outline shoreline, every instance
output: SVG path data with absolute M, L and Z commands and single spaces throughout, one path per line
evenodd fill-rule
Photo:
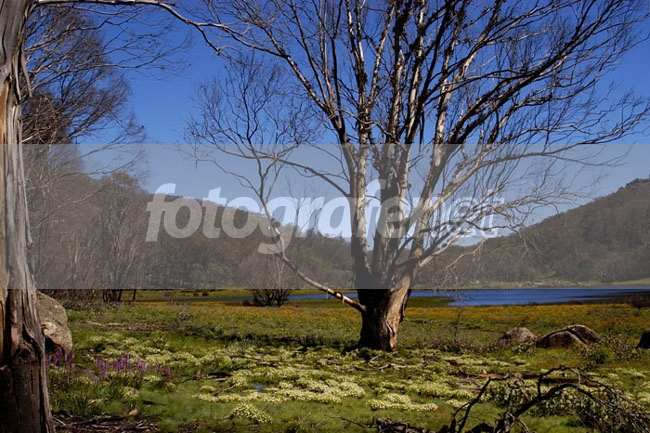
M 528 305 L 558 305 L 596 303 L 617 303 L 635 298 L 648 298 L 650 303 L 650 285 L 610 285 L 597 287 L 557 287 L 499 288 L 441 289 L 415 289 L 411 295 L 410 303 L 418 303 L 434 301 L 440 306 L 456 307 Z M 149 297 L 137 299 L 136 303 L 160 303 L 164 302 L 173 303 L 241 303 L 252 300 L 252 296 L 242 289 L 238 289 L 222 295 L 217 290 L 203 293 L 209 296 L 187 296 L 189 292 L 184 292 L 184 296 L 172 296 L 173 291 L 165 291 L 166 296 L 160 297 Z M 294 305 L 309 302 L 318 302 L 334 299 L 313 289 L 302 289 L 289 296 L 288 303 Z M 538 291 L 536 299 L 523 294 Z M 350 297 L 355 298 L 357 293 L 348 293 Z M 486 297 L 480 295 L 486 295 L 490 291 L 495 292 Z M 513 297 L 506 297 L 510 290 Z M 597 293 L 602 290 L 610 293 Z M 566 290 L 572 293 L 562 293 Z M 575 293 L 584 291 L 588 293 Z
M 611 282 L 593 281 L 583 281 L 577 282 L 573 281 L 553 279 L 530 282 L 478 282 L 474 284 L 470 284 L 448 287 L 436 287 L 432 286 L 418 285 L 412 290 L 440 290 L 444 291 L 467 290 L 475 290 L 516 289 L 520 290 L 537 289 L 561 289 L 566 288 L 577 289 L 581 288 L 588 289 L 593 289 L 603 287 L 627 287 L 640 286 L 638 287 L 650 286 L 650 277 L 643 279 Z

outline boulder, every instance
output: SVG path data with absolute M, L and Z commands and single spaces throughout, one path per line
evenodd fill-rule
M 515 327 L 505 332 L 502 336 L 498 341 L 499 344 L 519 343 L 523 343 L 527 341 L 535 340 L 536 336 L 528 329 L 524 327 Z
M 586 344 L 592 344 L 597 343 L 601 341 L 601 337 L 594 331 L 588 327 L 583 325 L 570 325 L 563 329 L 569 330 L 571 332 L 575 335 L 579 337 L 581 341 L 582 341 Z
M 73 345 L 71 332 L 69 328 L 67 315 L 62 305 L 54 299 L 38 291 L 38 302 L 37 309 L 43 332 L 45 337 L 46 351 L 54 351 L 58 345 L 63 349 L 65 353 L 71 353 Z
M 597 333 L 584 325 L 571 325 L 561 329 L 553 331 L 540 338 L 537 342 L 537 347 L 548 348 L 568 348 L 576 346 L 587 346 L 599 342 L 601 339 Z
M 638 345 L 637 348 L 646 349 L 650 349 L 650 327 L 643 332 L 643 333 L 640 340 Z
M 581 341 L 577 336 L 569 331 L 565 330 L 558 330 L 550 333 L 544 336 L 537 342 L 537 346 L 543 348 L 569 348 L 575 346 L 585 346 L 586 344 Z

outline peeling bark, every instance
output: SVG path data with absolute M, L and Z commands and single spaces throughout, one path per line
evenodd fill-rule
M 0 168 L 0 246 L 0 331 L 2 335 L 0 350 L 0 433 L 53 432 L 54 428 L 50 412 L 45 365 L 44 340 L 36 309 L 36 290 L 27 258 L 27 247 L 29 243 L 28 219 L 23 164 L 22 159 L 20 93 L 18 85 L 25 25 L 33 4 L 33 0 L 5 0 L 0 2 L 0 31 L 2 38 L 0 49 Z

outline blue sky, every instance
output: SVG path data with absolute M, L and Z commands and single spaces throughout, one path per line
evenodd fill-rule
M 185 53 L 184 58 L 186 65 L 181 72 L 163 76 L 159 72 L 154 79 L 145 73 L 135 72 L 128 74 L 132 90 L 132 108 L 139 122 L 145 126 L 148 136 L 148 159 L 146 166 L 148 173 L 144 187 L 153 192 L 162 184 L 177 183 L 176 194 L 200 198 L 205 197 L 210 189 L 221 187 L 233 197 L 244 193 L 234 180 L 223 175 L 214 167 L 207 165 L 196 166 L 193 162 L 182 159 L 172 146 L 163 146 L 184 142 L 186 124 L 195 111 L 194 101 L 198 85 L 222 71 L 224 66 L 215 55 L 199 38 L 195 37 L 191 50 Z M 622 145 L 632 144 L 628 158 L 619 166 L 606 171 L 605 176 L 595 189 L 594 197 L 611 193 L 635 178 L 647 178 L 650 174 L 650 143 L 650 125 L 642 125 L 648 132 L 644 135 L 635 136 L 632 142 L 608 145 L 607 154 L 621 154 Z M 648 75 L 650 68 L 650 44 L 645 43 L 631 51 L 614 74 L 615 79 L 625 88 L 632 88 L 636 94 L 650 98 L 650 81 Z

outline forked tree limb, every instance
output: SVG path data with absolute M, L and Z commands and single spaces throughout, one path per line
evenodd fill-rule
M 140 5 L 156 7 L 164 10 L 183 23 L 192 27 L 199 31 L 205 43 L 218 54 L 221 48 L 212 42 L 206 33 L 205 29 L 209 28 L 225 30 L 228 27 L 217 23 L 203 22 L 199 22 L 188 18 L 182 14 L 175 8 L 174 3 L 154 0 L 36 0 L 35 6 L 43 6 L 65 4 L 83 4 L 113 6 L 136 6 Z

